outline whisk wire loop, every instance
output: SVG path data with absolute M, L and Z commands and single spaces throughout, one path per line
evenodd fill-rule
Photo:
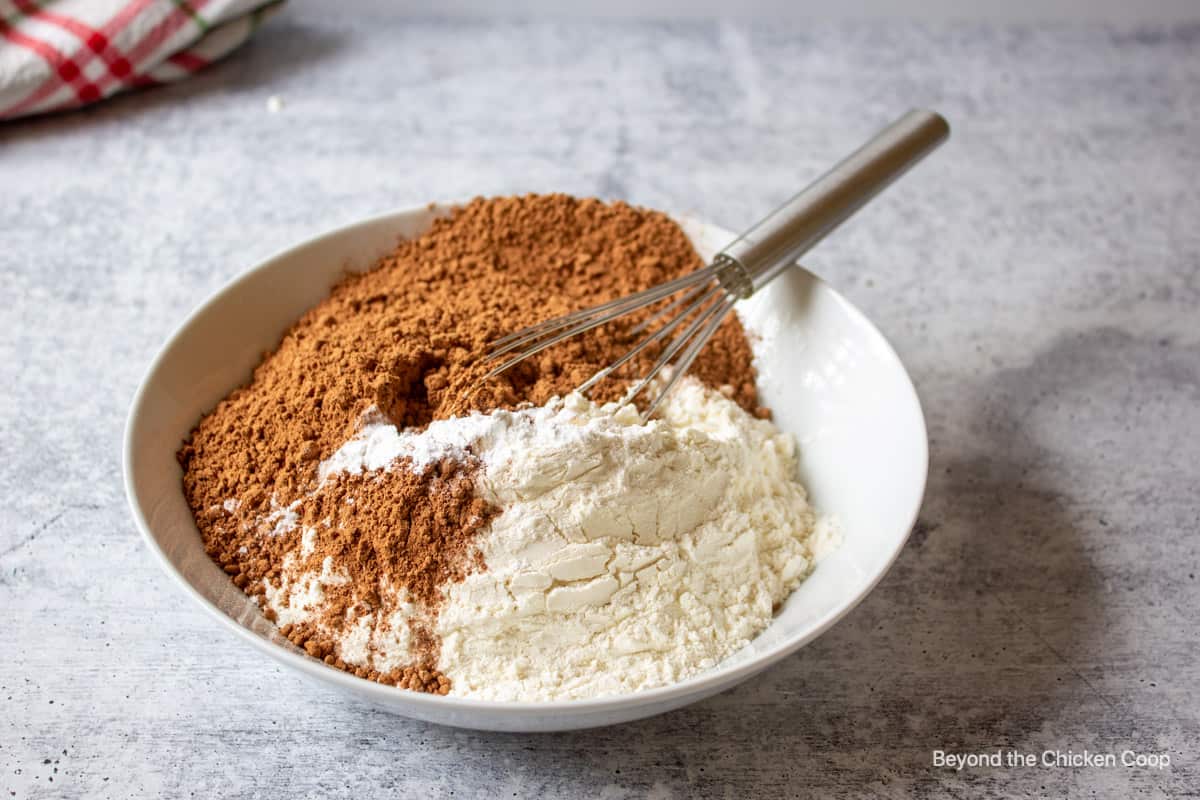
M 707 339 L 720 323 L 733 304 L 728 298 L 724 297 L 711 304 L 697 315 L 695 319 L 680 333 L 674 338 L 647 373 L 635 385 L 631 387 L 623 398 L 622 403 L 632 403 L 636 398 L 672 360 L 675 356 L 703 326 L 707 334 L 700 337 L 696 342 L 696 353 L 706 343 Z M 643 419 L 648 419 L 665 395 L 661 391 L 646 412 L 642 413 Z M 673 387 L 675 380 L 671 380 L 669 384 Z
M 677 364 L 673 365 L 671 374 L 652 402 L 642 414 L 643 420 L 648 420 L 674 388 L 724 320 L 726 315 L 733 307 L 735 300 L 731 298 L 722 298 L 704 327 L 682 355 Z
M 691 320 L 665 347 L 649 371 L 626 393 L 623 402 L 630 403 L 682 352 L 687 363 L 679 362 L 666 387 L 673 386 L 732 307 L 735 298 L 730 295 L 724 275 L 727 266 L 717 261 L 710 266 L 652 288 L 604 304 L 581 310 L 512 333 L 496 341 L 486 360 L 494 360 L 507 354 L 512 354 L 482 377 L 481 384 L 545 349 L 637 310 L 677 294 L 668 304 L 637 325 L 632 331 L 635 335 L 646 331 L 656 322 L 677 312 L 615 361 L 596 373 L 575 390 L 581 393 L 586 392 L 655 343 L 659 342 Z M 647 419 L 665 395 L 660 392 L 642 418 Z M 700 338 L 685 349 L 699 332 Z
M 548 321 L 516 331 L 493 342 L 493 348 L 486 357 L 491 359 L 517 348 L 524 344 L 576 323 L 582 324 L 596 316 L 604 316 L 602 323 L 621 316 L 630 311 L 658 301 L 684 288 L 706 283 L 719 272 L 719 265 L 713 265 L 673 280 L 609 302 L 570 313 Z M 581 328 L 576 332 L 582 332 L 591 328 Z
M 696 287 L 679 299 L 685 301 L 701 291 L 703 295 L 685 310 L 652 334 L 645 338 L 610 365 L 599 371 L 583 384 L 578 387 L 576 391 L 583 394 L 601 380 L 607 377 L 650 345 L 664 337 L 677 327 L 695 311 L 707 303 L 716 295 L 722 291 L 721 287 L 717 285 L 710 288 L 704 293 L 705 286 Z

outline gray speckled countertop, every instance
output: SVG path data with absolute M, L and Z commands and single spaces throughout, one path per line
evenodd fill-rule
M 326 19 L 313 4 L 290 7 L 234 58 L 181 85 L 122 98 L 86 112 L 0 126 L 0 722 L 0 797 L 430 796 L 657 797 L 888 796 L 1196 796 L 1200 782 L 1200 554 L 1200 26 L 1136 29 L 850 23 L 528 24 L 418 23 L 356 13 Z M 412 723 L 306 683 L 238 643 L 186 599 L 153 562 L 127 515 L 120 478 L 120 441 L 129 398 L 156 349 L 188 310 L 241 270 L 283 246 L 366 215 L 428 200 L 541 190 L 593 194 L 694 213 L 733 228 L 750 222 L 907 105 L 938 107 L 956 127 L 952 143 L 807 260 L 877 321 L 906 360 L 922 396 L 932 438 L 931 482 L 919 525 L 896 565 L 869 598 L 833 630 L 753 683 L 676 713 L 613 729 L 549 736 L 485 734 Z M 930 751 L 1166 751 L 1171 768 L 934 768 Z M 284 98 L 281 114 L 265 110 L 269 95 Z

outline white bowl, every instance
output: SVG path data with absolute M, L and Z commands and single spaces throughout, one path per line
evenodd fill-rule
M 444 208 L 424 207 L 385 215 L 320 236 L 272 258 L 243 274 L 192 313 L 157 356 L 134 399 L 126 429 L 124 476 L 132 513 L 151 550 L 184 591 L 243 641 L 301 673 L 405 715 L 447 725 L 503 731 L 553 731 L 614 724 L 668 711 L 728 689 L 789 655 L 834 624 L 870 591 L 897 556 L 916 518 L 924 490 L 928 455 L 925 425 L 915 390 L 894 350 L 864 316 L 821 280 L 797 266 L 738 309 L 747 326 L 759 337 L 761 394 L 779 426 L 799 438 L 801 477 L 817 510 L 838 520 L 844 540 L 787 601 L 770 626 L 746 648 L 716 668 L 681 683 L 633 694 L 578 701 L 531 703 L 491 702 L 420 694 L 361 679 L 323 664 L 290 644 L 205 553 L 182 489 L 175 453 L 200 416 L 248 377 L 264 351 L 273 348 L 289 325 L 324 296 L 345 269 L 366 270 L 400 238 L 420 235 Z M 734 237 L 727 231 L 683 218 L 680 222 L 706 260 Z

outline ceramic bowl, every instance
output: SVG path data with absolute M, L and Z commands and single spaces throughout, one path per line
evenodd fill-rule
M 403 715 L 446 725 L 505 731 L 555 731 L 613 724 L 669 711 L 733 687 L 795 652 L 838 621 L 873 588 L 899 553 L 916 518 L 924 490 L 928 455 L 925 425 L 914 386 L 893 349 L 872 323 L 828 285 L 798 265 L 737 310 L 756 337 L 761 394 L 779 426 L 799 439 L 801 477 L 817 510 L 837 520 L 844 541 L 788 599 L 769 627 L 747 647 L 717 667 L 680 683 L 632 694 L 584 700 L 534 703 L 492 702 L 415 693 L 361 679 L 323 664 L 291 645 L 206 555 L 184 495 L 175 453 L 200 416 L 248 377 L 264 351 L 273 348 L 289 325 L 324 296 L 345 269 L 366 270 L 401 238 L 419 236 L 445 208 L 432 206 L 386 214 L 312 239 L 251 268 L 194 311 L 162 348 L 134 398 L 125 433 L 124 478 L 133 516 L 153 554 L 187 594 L 236 638 L 303 675 Z M 706 260 L 734 237 L 727 231 L 686 218 L 679 220 Z

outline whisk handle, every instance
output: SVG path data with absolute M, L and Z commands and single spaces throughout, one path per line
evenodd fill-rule
M 925 110 L 912 110 L 895 121 L 813 183 L 745 232 L 718 255 L 718 260 L 731 260 L 740 265 L 743 281 L 729 289 L 746 298 L 789 266 L 870 200 L 944 141 L 949 136 L 949 124 L 939 114 Z

